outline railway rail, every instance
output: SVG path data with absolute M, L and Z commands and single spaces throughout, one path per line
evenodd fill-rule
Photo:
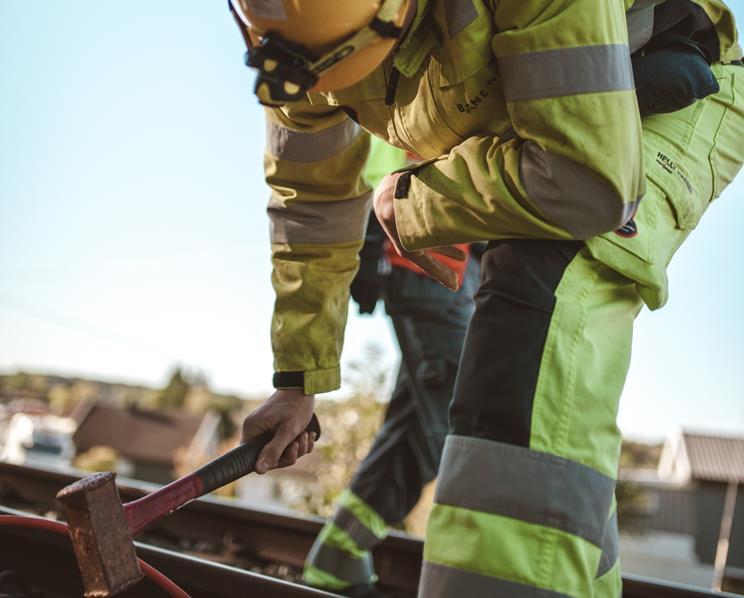
M 141 558 L 181 585 L 193 596 L 217 597 L 248 596 L 259 598 L 332 596 L 296 584 L 303 561 L 323 522 L 320 518 L 255 509 L 238 502 L 214 497 L 206 497 L 191 503 L 179 511 L 155 523 L 137 538 L 137 552 Z M 0 462 L 0 514 L 10 514 L 17 510 L 56 517 L 54 501 L 57 490 L 81 477 L 75 471 L 61 472 Z M 382 589 L 398 596 L 415 596 L 422 555 L 422 541 L 394 531 L 375 551 L 375 562 Z M 69 570 L 77 570 L 65 537 L 41 537 L 35 532 L 0 528 L 0 548 L 12 541 L 13 551 L 0 550 L 4 560 L 12 552 L 14 568 L 27 568 L 38 562 L 53 563 L 57 575 L 70 579 Z M 685 586 L 627 575 L 624 579 L 623 598 L 701 598 L 714 596 L 736 598 L 733 594 L 712 593 Z M 152 490 L 154 485 L 119 477 L 118 486 L 123 500 L 133 500 Z M 75 590 L 71 590 L 62 596 L 75 595 Z M 145 596 L 143 589 L 136 596 Z M 42 553 L 48 557 L 40 561 Z

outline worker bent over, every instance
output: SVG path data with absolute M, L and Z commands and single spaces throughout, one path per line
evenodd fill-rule
M 564 0 L 369 0 L 343 3 L 314 0 L 233 0 L 232 4 L 249 48 L 249 64 L 259 70 L 255 92 L 267 108 L 266 179 L 272 190 L 270 206 L 276 301 L 272 330 L 277 392 L 244 422 L 245 439 L 270 428 L 276 437 L 263 453 L 261 471 L 291 461 L 312 448 L 312 440 L 298 435 L 310 419 L 315 394 L 337 389 L 349 285 L 355 273 L 372 193 L 361 175 L 372 134 L 424 158 L 421 163 L 385 177 L 374 193 L 374 210 L 397 251 L 453 289 L 457 279 L 426 251 L 457 243 L 488 240 L 474 315 L 468 330 L 450 412 L 450 425 L 426 539 L 420 597 L 615 597 L 621 593 L 613 496 L 620 445 L 616 409 L 628 368 L 633 322 L 643 304 L 657 309 L 667 301 L 666 266 L 711 203 L 734 178 L 744 159 L 744 71 L 732 13 L 720 0 Z

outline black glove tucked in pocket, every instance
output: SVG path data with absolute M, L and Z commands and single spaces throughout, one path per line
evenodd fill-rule
M 696 101 L 718 92 L 719 85 L 709 66 L 704 53 L 693 41 L 681 40 L 662 48 L 642 54 L 637 54 L 632 57 L 633 70 L 640 113 L 642 117 L 673 112 L 687 107 Z

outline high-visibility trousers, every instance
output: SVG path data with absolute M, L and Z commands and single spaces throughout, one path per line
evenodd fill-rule
M 436 477 L 448 427 L 447 414 L 467 326 L 473 311 L 473 296 L 479 280 L 479 263 L 471 258 L 467 266 L 460 291 L 454 294 L 429 278 L 408 269 L 394 267 L 386 281 L 384 292 L 385 307 L 391 318 L 401 353 L 401 362 L 397 380 L 382 426 L 369 452 L 356 473 L 349 488 L 336 500 L 336 512 L 323 528 L 308 555 L 304 570 L 304 581 L 313 586 L 336 590 L 373 585 L 376 580 L 371 551 L 387 534 L 390 527 L 400 523 L 419 500 L 423 487 Z
M 490 243 L 482 260 L 482 281 L 463 351 L 450 414 L 451 432 L 446 441 L 432 512 L 428 524 L 419 598 L 487 597 L 492 598 L 611 598 L 621 596 L 617 527 L 613 497 L 622 436 L 616 425 L 617 406 L 629 365 L 633 323 L 644 302 L 654 309 L 666 301 L 666 266 L 712 200 L 733 180 L 744 159 L 744 67 L 713 65 L 721 91 L 680 111 L 643 120 L 647 192 L 633 220 L 615 234 L 591 241 L 502 240 Z

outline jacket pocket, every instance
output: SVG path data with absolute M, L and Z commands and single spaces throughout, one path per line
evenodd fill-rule
M 710 200 L 709 176 L 699 177 L 692 167 L 695 162 L 676 152 L 672 145 L 664 143 L 664 140 L 654 139 L 654 135 L 647 135 L 645 139 L 646 163 L 646 170 L 648 179 L 657 185 L 666 195 L 673 209 L 677 224 L 682 229 L 692 229 L 697 226 Z M 710 165 L 704 164 L 708 172 Z
M 678 226 L 682 229 L 692 229 L 697 226 L 712 197 L 713 189 L 709 155 L 714 145 L 715 134 L 722 115 L 721 111 L 712 109 L 712 98 L 707 98 L 677 112 L 649 117 L 643 121 L 644 135 L 644 164 L 647 178 L 665 192 L 674 211 Z

